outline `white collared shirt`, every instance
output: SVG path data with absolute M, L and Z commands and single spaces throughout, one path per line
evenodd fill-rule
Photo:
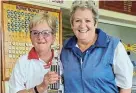
M 28 54 L 26 54 L 19 58 L 12 72 L 9 82 L 9 93 L 16 93 L 21 90 L 33 88 L 37 85 L 41 84 L 43 80 L 45 74 L 49 71 L 50 71 L 50 68 L 46 68 L 45 70 L 44 65 L 47 65 L 46 62 L 45 62 L 39 58 L 39 60 L 37 59 L 28 59 Z M 52 63 L 56 62 L 58 59 L 55 58 L 58 57 L 58 53 L 57 56 L 54 52 L 54 56 L 52 60 Z M 60 72 L 61 70 L 60 74 L 62 74 L 62 67 L 59 68 L 61 68 Z M 46 89 L 44 93 L 48 92 L 47 91 Z M 59 64 L 61 66 L 62 66 L 60 62 Z M 63 88 L 62 85 L 61 88 Z
M 127 54 L 127 53 L 122 43 L 120 42 L 119 42 L 115 50 L 113 62 L 113 70 L 115 75 L 115 79 L 117 86 L 124 89 L 128 89 L 132 87 L 133 70 L 133 66 L 131 61 L 128 55 Z

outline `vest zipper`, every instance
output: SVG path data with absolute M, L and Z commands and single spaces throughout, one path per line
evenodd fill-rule
M 84 88 L 83 75 L 83 61 L 82 57 L 80 57 L 81 69 L 81 81 L 82 83 L 83 91 L 84 93 Z
M 82 70 L 82 67 L 83 61 L 81 56 L 80 60 L 81 68 Z

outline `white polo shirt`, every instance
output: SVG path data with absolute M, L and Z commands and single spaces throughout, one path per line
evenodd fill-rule
M 45 70 L 45 65 L 49 66 L 47 65 L 49 64 L 47 64 L 42 60 L 39 58 L 38 57 L 34 48 L 32 48 L 32 50 L 28 53 L 30 54 L 27 54 L 19 58 L 16 64 L 14 69 L 13 70 L 12 74 L 9 81 L 9 93 L 16 93 L 21 90 L 28 89 L 35 87 L 37 85 L 41 84 L 43 80 L 44 76 L 50 69 L 51 68 L 46 68 Z M 53 62 L 57 61 L 55 58 L 56 55 L 54 55 L 53 59 L 51 61 Z

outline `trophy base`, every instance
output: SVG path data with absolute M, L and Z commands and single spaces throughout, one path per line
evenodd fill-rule
M 55 90 L 51 89 L 53 90 L 48 90 L 47 93 L 62 93 L 62 91 L 60 90 Z

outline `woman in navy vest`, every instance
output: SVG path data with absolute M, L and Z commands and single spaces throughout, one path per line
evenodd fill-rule
M 118 38 L 115 38 L 108 35 L 100 29 L 97 28 L 98 18 L 99 17 L 97 7 L 96 7 L 94 2 L 89 0 L 90 1 L 79 1 L 79 0 L 73 2 L 71 10 L 71 18 L 70 16 L 71 27 L 74 33 L 74 36 L 65 41 L 61 54 L 61 59 L 63 67 L 64 79 L 65 93 L 131 93 L 132 81 L 133 71 L 133 67 L 131 62 L 127 54 L 123 45 Z

